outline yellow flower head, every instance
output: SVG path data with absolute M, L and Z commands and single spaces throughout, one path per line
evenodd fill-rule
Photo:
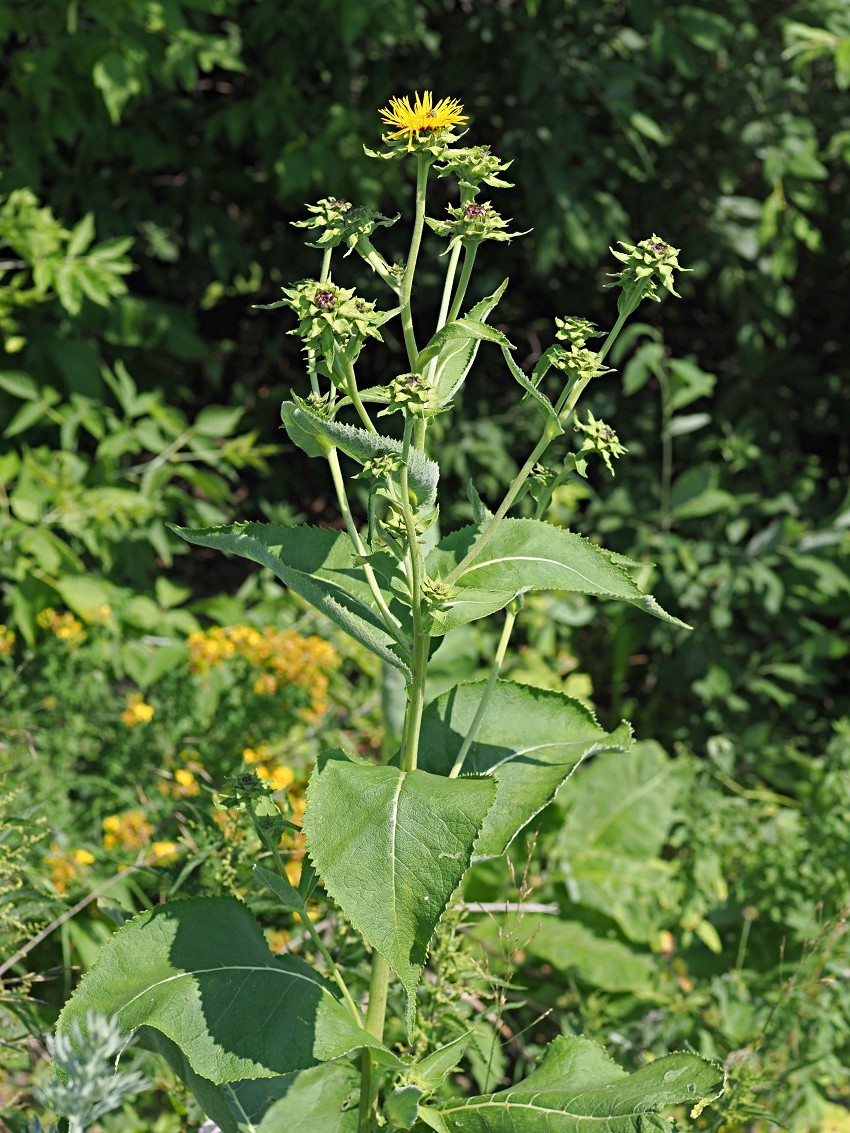
M 151 846 L 152 855 L 151 864 L 158 866 L 163 866 L 169 864 L 178 859 L 181 847 L 176 843 L 172 841 L 154 841 Z
M 383 136 L 385 143 L 407 136 L 408 150 L 412 150 L 414 139 L 418 142 L 420 133 L 432 133 L 455 126 L 464 126 L 469 117 L 463 114 L 463 106 L 458 100 L 445 98 L 434 103 L 431 92 L 426 90 L 421 97 L 417 91 L 412 107 L 409 97 L 390 99 L 390 106 L 379 111 L 384 124 L 392 128 L 390 133 Z
M 121 720 L 129 729 L 140 723 L 147 723 L 152 719 L 155 709 L 144 701 L 141 692 L 128 695 L 127 706 L 121 714 Z

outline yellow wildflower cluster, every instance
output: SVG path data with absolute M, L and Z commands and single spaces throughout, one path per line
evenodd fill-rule
M 57 638 L 63 642 L 68 650 L 76 650 L 86 639 L 86 634 L 82 622 L 69 612 L 59 613 L 50 606 L 39 612 L 36 618 L 37 624 L 42 628 L 47 629 Z
M 58 894 L 65 894 L 72 883 L 85 875 L 96 859 L 90 851 L 83 849 L 67 850 L 60 847 L 58 843 L 53 842 L 48 853 L 45 857 L 45 861 L 48 868 L 53 886 Z
M 105 817 L 102 821 L 104 833 L 103 842 L 105 849 L 110 850 L 117 848 L 136 850 L 150 844 L 153 828 L 143 811 L 138 809 L 133 809 Z
M 151 846 L 152 856 L 147 863 L 157 866 L 163 866 L 171 863 L 178 859 L 182 848 L 176 843 L 172 841 L 154 841 Z
M 147 723 L 152 719 L 155 709 L 145 702 L 141 693 L 137 692 L 128 695 L 126 708 L 121 712 L 121 720 L 129 729 L 140 723 Z
M 295 778 L 293 770 L 287 765 L 272 762 L 272 752 L 269 744 L 259 744 L 256 749 L 250 747 L 243 750 L 243 758 L 245 762 L 261 780 L 267 781 L 275 792 L 284 790 L 292 785 Z
M 255 694 L 272 696 L 293 686 L 309 694 L 309 704 L 300 711 L 306 721 L 316 720 L 327 708 L 328 675 L 339 663 L 338 653 L 329 643 L 316 636 L 304 636 L 295 631 L 266 627 L 262 632 L 252 627 L 239 624 L 231 627 L 213 627 L 207 631 L 199 631 L 189 635 L 188 642 L 191 658 L 190 665 L 193 671 L 203 673 L 233 657 L 242 657 L 259 671 L 253 686 Z
M 185 762 L 185 766 L 176 767 L 170 777 L 168 771 L 161 772 L 162 778 L 158 786 L 160 793 L 164 795 L 175 799 L 195 797 L 200 793 L 200 785 L 198 777 L 205 774 L 201 761 L 191 758 L 189 751 L 181 751 L 180 756 Z
M 4 624 L 0 624 L 0 655 L 11 655 L 13 651 L 16 638 L 15 633 Z

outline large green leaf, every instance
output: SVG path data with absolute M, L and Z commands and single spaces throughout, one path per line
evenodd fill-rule
M 379 433 L 371 433 L 364 429 L 321 418 L 299 399 L 282 403 L 281 415 L 290 439 L 310 456 L 323 455 L 329 448 L 336 447 L 360 464 L 386 454 L 402 454 L 402 445 L 399 440 Z M 439 466 L 424 456 L 419 450 L 414 449 L 409 453 L 408 472 L 408 487 L 415 494 L 418 507 L 426 509 L 434 506 L 439 475 Z
M 419 770 L 404 772 L 393 766 L 375 766 L 352 758 L 340 751 L 329 751 L 319 758 L 308 788 L 304 826 L 308 851 L 329 893 L 367 942 L 384 957 L 403 983 L 408 996 L 408 1021 L 411 1025 L 415 1008 L 415 995 L 433 931 L 470 862 L 473 845 L 496 792 L 494 779 L 447 779 Z
M 571 899 L 614 919 L 626 936 L 635 941 L 650 942 L 668 923 L 680 900 L 675 864 L 659 857 L 681 809 L 682 802 L 693 775 L 693 764 L 684 758 L 672 759 L 654 742 L 637 743 L 627 761 L 604 755 L 580 772 L 564 800 L 565 815 L 557 846 Z
M 231 898 L 192 898 L 158 906 L 132 919 L 112 937 L 61 1013 L 57 1030 L 67 1033 L 70 1024 L 91 1010 L 115 1017 L 127 1033 L 145 1025 L 157 1030 L 181 1048 L 195 1073 L 218 1085 L 243 1079 L 275 1077 L 308 1068 L 366 1046 L 383 1047 L 355 1023 L 328 983 L 306 963 L 294 957 L 278 957 L 271 954 L 259 925 L 242 902 Z
M 518 935 L 529 955 L 550 965 L 553 969 L 582 983 L 614 994 L 623 994 L 654 1002 L 661 997 L 657 959 L 647 952 L 638 952 L 620 939 L 600 936 L 583 924 L 553 916 L 532 917 L 528 915 L 519 923 L 506 922 L 506 931 Z M 487 936 L 479 931 L 478 936 Z
M 611 556 L 581 536 L 534 519 L 503 519 L 483 547 L 471 560 L 455 580 L 456 593 L 444 601 L 432 632 L 436 635 L 501 609 L 518 594 L 537 590 L 574 591 L 623 600 L 675 625 L 688 627 L 678 619 L 666 613 L 651 596 L 643 594 L 622 566 L 612 560 Z M 451 533 L 430 553 L 426 561 L 426 570 L 431 578 L 444 578 L 455 569 L 472 548 L 481 531 L 481 526 L 469 526 Z
M 722 1069 L 696 1055 L 681 1053 L 666 1055 L 630 1075 L 614 1063 L 600 1047 L 583 1037 L 557 1037 L 547 1049 L 540 1066 L 526 1080 L 502 1093 L 443 1103 L 436 1109 L 448 1130 L 460 1133 L 576 1133 L 602 1129 L 607 1133 L 672 1133 L 675 1124 L 659 1116 L 661 1109 L 685 1104 L 699 1111 L 723 1091 Z
M 440 404 L 446 405 L 458 392 L 470 371 L 482 340 L 495 341 L 505 349 L 511 349 L 510 344 L 504 336 L 486 325 L 487 319 L 505 291 L 508 282 L 506 279 L 493 294 L 483 299 L 472 308 L 465 317 L 448 324 L 436 333 L 420 353 L 418 363 L 419 368 L 434 362 L 433 378 Z
M 357 1128 L 359 1073 L 351 1064 L 344 1061 L 321 1065 L 308 1070 L 282 1076 L 217 1085 L 195 1073 L 180 1048 L 158 1032 L 142 1028 L 142 1043 L 162 1055 L 173 1070 L 189 1088 L 205 1115 L 216 1123 L 222 1133 L 314 1133 L 318 1127 L 325 1133 L 355 1133 Z
M 587 707 L 559 693 L 508 682 L 497 682 L 464 764 L 465 772 L 479 774 L 492 773 L 497 783 L 496 799 L 486 817 L 475 847 L 476 859 L 502 855 L 514 837 L 548 803 L 581 760 L 590 754 L 613 749 L 620 752 L 632 742 L 627 724 L 610 734 L 603 731 Z M 423 717 L 419 758 L 419 768 L 440 775 L 448 775 L 468 733 L 487 683 L 483 681 L 455 687 L 427 706 Z
M 391 665 L 409 676 L 408 654 L 389 633 L 376 611 L 374 599 L 350 538 L 346 533 L 304 526 L 286 528 L 273 524 L 244 523 L 205 529 L 171 528 L 181 537 L 191 543 L 235 554 L 271 568 L 280 580 L 303 597 L 358 641 Z M 406 607 L 387 594 L 388 603 L 408 633 L 410 612 Z

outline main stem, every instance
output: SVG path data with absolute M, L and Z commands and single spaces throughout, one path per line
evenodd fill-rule
M 415 370 L 418 357 L 418 352 L 412 320 L 411 305 L 412 286 L 424 224 L 426 191 L 428 174 L 432 159 L 429 155 L 420 153 L 417 157 L 417 176 L 415 206 L 414 226 L 400 294 L 401 304 L 400 314 L 404 339 L 411 371 Z

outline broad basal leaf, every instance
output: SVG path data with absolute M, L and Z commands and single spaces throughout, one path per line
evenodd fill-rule
M 685 626 L 683 622 L 663 611 L 651 596 L 644 595 L 624 569 L 612 561 L 608 554 L 581 536 L 534 519 L 503 519 L 485 544 L 455 580 L 456 593 L 442 602 L 432 634 L 439 634 L 503 608 L 517 595 L 529 591 L 547 590 L 580 592 L 623 600 L 676 625 Z M 426 570 L 431 578 L 445 578 L 466 557 L 482 530 L 477 526 L 469 526 L 454 532 L 442 541 L 426 560 Z
M 635 941 L 648 943 L 667 925 L 680 902 L 675 863 L 660 857 L 675 821 L 679 817 L 693 773 L 693 764 L 685 758 L 672 759 L 655 743 L 638 743 L 626 761 L 605 754 L 582 770 L 564 799 L 565 816 L 557 847 L 571 899 L 614 919 L 626 936 Z
M 233 898 L 193 898 L 155 907 L 132 919 L 112 937 L 61 1013 L 57 1026 L 60 1034 L 90 1009 L 114 1017 L 127 1033 L 143 1026 L 154 1028 L 180 1047 L 194 1072 L 218 1085 L 243 1079 L 275 1077 L 308 1068 L 366 1046 L 384 1048 L 355 1023 L 330 986 L 318 973 L 298 958 L 273 956 L 259 926 L 245 906 Z
M 360 464 L 386 454 L 402 454 L 402 443 L 394 438 L 337 422 L 324 420 L 315 413 L 300 399 L 282 403 L 281 415 L 290 439 L 310 456 L 322 455 L 331 447 L 336 447 Z M 418 450 L 413 449 L 409 455 L 408 484 L 420 508 L 426 509 L 435 505 L 440 466 L 428 459 Z
M 521 1084 L 496 1094 L 445 1103 L 435 1108 L 448 1130 L 463 1133 L 584 1133 L 599 1129 L 607 1133 L 672 1133 L 675 1124 L 659 1116 L 662 1109 L 685 1104 L 698 1112 L 724 1090 L 722 1069 L 696 1055 L 681 1053 L 667 1055 L 629 1075 L 614 1063 L 600 1047 L 583 1037 L 557 1037 L 547 1049 L 540 1067 Z
M 464 764 L 464 773 L 493 775 L 497 783 L 496 799 L 485 820 L 474 850 L 477 859 L 502 855 L 517 833 L 548 803 L 584 756 L 607 750 L 623 751 L 632 742 L 627 724 L 610 734 L 605 732 L 585 706 L 559 693 L 507 682 L 497 682 Z M 447 776 L 465 740 L 487 682 L 483 681 L 455 687 L 427 706 L 423 717 L 419 759 L 420 769 Z
M 320 757 L 309 786 L 304 823 L 308 851 L 328 891 L 366 941 L 382 955 L 401 980 L 408 994 L 408 1023 L 412 1024 L 416 992 L 433 930 L 469 864 L 474 843 L 496 792 L 492 779 L 448 779 L 417 770 L 408 773 L 391 766 L 376 766 L 355 760 L 339 751 L 331 751 Z
M 244 523 L 207 529 L 171 528 L 181 537 L 191 543 L 235 554 L 271 568 L 280 579 L 353 637 L 392 666 L 409 675 L 408 655 L 387 630 L 376 610 L 374 599 L 350 538 L 346 533 L 304 526 L 285 528 L 274 524 Z M 409 633 L 409 610 L 387 594 L 389 607 L 402 623 L 405 632 Z
M 222 1133 L 314 1133 L 318 1127 L 324 1133 L 356 1133 L 358 1121 L 359 1072 L 348 1062 L 326 1063 L 308 1070 L 283 1076 L 216 1085 L 194 1072 L 179 1047 L 159 1033 L 145 1028 L 141 1042 L 159 1053 L 190 1090 L 204 1114 L 218 1126 Z

